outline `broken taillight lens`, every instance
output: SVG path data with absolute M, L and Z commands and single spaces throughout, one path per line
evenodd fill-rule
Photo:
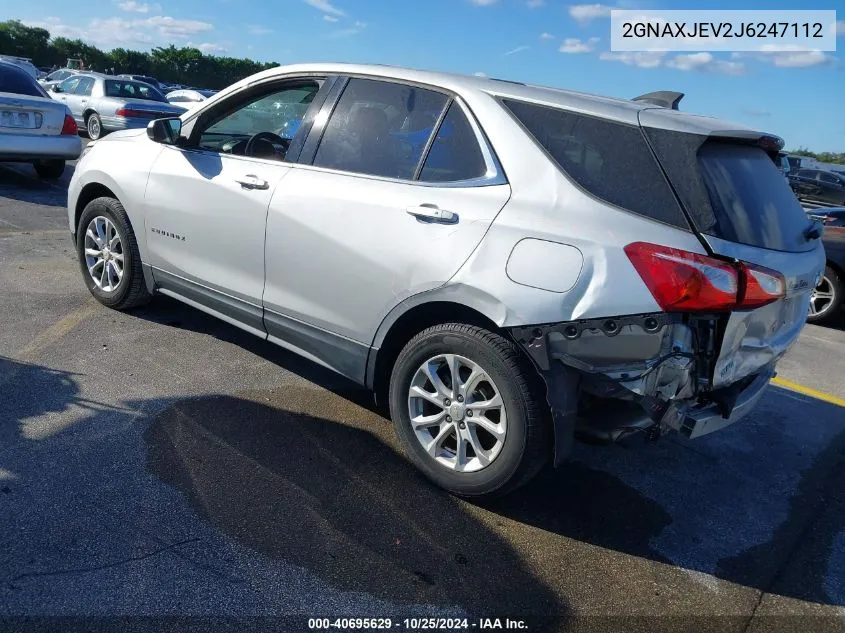
M 757 308 L 785 297 L 786 283 L 784 277 L 779 272 L 744 262 L 735 264 L 699 254 L 650 243 L 636 242 L 625 247 L 625 252 L 662 310 L 669 312 L 699 312 Z
M 699 254 L 650 243 L 637 242 L 627 245 L 624 250 L 660 307 L 666 312 L 697 312 L 730 309 L 736 305 L 739 286 L 738 271 L 728 263 Z
M 785 278 L 777 271 L 746 263 L 741 263 L 740 267 L 743 273 L 743 286 L 742 297 L 738 304 L 739 308 L 756 308 L 773 302 L 785 296 L 786 288 Z

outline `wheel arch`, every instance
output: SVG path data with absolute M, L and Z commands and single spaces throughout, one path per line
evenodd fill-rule
M 452 322 L 478 326 L 500 334 L 505 334 L 499 325 L 505 321 L 506 309 L 497 299 L 482 292 L 468 287 L 449 286 L 410 297 L 394 308 L 382 322 L 375 335 L 367 361 L 365 384 L 374 392 L 377 402 L 385 403 L 391 370 L 396 359 L 407 342 L 421 331 L 434 325 Z

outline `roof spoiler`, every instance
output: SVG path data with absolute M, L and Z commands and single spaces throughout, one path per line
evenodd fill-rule
M 647 103 L 675 110 L 679 109 L 678 105 L 684 96 L 684 93 L 669 91 L 656 91 L 633 98 L 631 101 Z

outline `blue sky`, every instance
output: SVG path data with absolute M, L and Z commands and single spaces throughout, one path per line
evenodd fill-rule
M 755 125 L 785 137 L 788 148 L 803 145 L 817 151 L 845 151 L 845 7 L 840 0 L 814 0 L 811 9 L 839 9 L 838 53 L 733 54 L 729 53 L 696 54 L 610 53 L 609 48 L 609 4 L 566 2 L 559 0 L 238 0 L 87 0 L 81 3 L 64 0 L 3 0 L 4 16 L 47 28 L 55 35 L 78 37 L 107 49 L 119 46 L 140 49 L 169 44 L 198 46 L 205 52 L 289 63 L 305 61 L 342 61 L 383 63 L 492 76 L 628 98 L 660 88 L 686 92 L 682 109 Z M 725 1 L 613 0 L 613 7 L 644 9 L 732 9 L 736 3 Z M 745 0 L 742 9 L 799 9 L 807 7 L 797 0 Z

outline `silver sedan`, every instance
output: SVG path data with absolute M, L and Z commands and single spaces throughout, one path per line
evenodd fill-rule
M 39 176 L 46 178 L 59 178 L 65 169 L 65 161 L 77 158 L 81 152 L 81 140 L 78 135 L 78 128 L 67 107 L 50 99 L 42 87 L 27 73 L 16 65 L 0 62 L 0 161 L 32 162 Z
M 162 93 L 151 85 L 137 81 L 93 73 L 80 73 L 72 76 L 52 88 L 51 94 L 54 99 L 66 103 L 78 124 L 84 128 L 90 138 L 96 140 L 106 133 L 118 130 L 138 128 L 145 128 L 150 121 L 159 118 L 179 115 L 186 109 L 169 104 Z

